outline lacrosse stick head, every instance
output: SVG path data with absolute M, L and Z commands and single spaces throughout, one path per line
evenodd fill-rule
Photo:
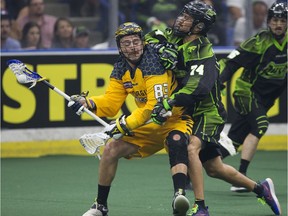
M 105 145 L 108 140 L 109 138 L 110 140 L 110 136 L 102 132 L 98 132 L 98 133 L 89 134 L 85 134 L 80 137 L 79 139 L 80 143 L 89 154 L 96 154 L 100 161 L 101 158 L 100 147 Z
M 38 73 L 31 71 L 27 68 L 25 64 L 20 61 L 16 59 L 11 59 L 13 60 L 8 60 L 7 63 L 8 67 L 9 67 L 16 77 L 18 82 L 22 84 L 31 83 L 33 84 L 28 88 L 31 88 L 35 86 L 37 82 L 38 81 L 42 80 L 42 78 Z

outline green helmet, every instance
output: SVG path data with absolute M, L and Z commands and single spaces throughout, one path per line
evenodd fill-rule
M 143 35 L 143 31 L 141 27 L 137 24 L 133 22 L 127 22 L 122 24 L 121 24 L 115 32 L 115 36 L 118 48 L 120 47 L 120 39 L 125 36 L 130 35 L 139 35 L 139 36 L 141 39 Z
M 194 28 L 197 24 L 201 23 L 203 24 L 203 28 L 200 34 L 205 35 L 210 29 L 215 22 L 216 20 L 216 13 L 215 9 L 211 6 L 200 1 L 192 1 L 188 3 L 187 3 L 182 10 L 179 15 L 180 16 L 184 13 L 186 13 L 194 19 L 194 21 L 191 27 L 189 32 L 184 32 L 180 31 L 178 26 L 175 26 L 175 22 L 173 27 L 173 31 L 175 35 L 183 36 L 192 34 L 192 32 Z

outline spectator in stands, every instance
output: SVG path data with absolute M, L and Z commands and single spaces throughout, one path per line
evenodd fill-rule
M 1 0 L 0 3 L 0 9 L 2 10 L 6 9 L 6 1 L 5 0 Z
M 10 14 L 12 19 L 16 20 L 20 11 L 26 6 L 27 2 L 27 0 L 1 0 L 1 2 L 4 2 L 5 6 L 5 10 L 6 8 L 8 12 L 9 10 L 9 14 Z
M 14 39 L 19 40 L 21 39 L 21 31 L 14 17 L 15 17 L 14 15 L 15 11 L 11 9 L 13 8 L 10 6 L 13 1 L 9 1 L 1 0 L 0 3 L 1 12 L 2 11 L 4 11 L 9 13 L 9 15 L 11 22 L 11 30 L 9 36 Z M 23 2 L 19 0 L 19 4 L 21 2 Z M 17 6 L 18 5 L 15 5 L 15 9 Z
M 41 32 L 40 28 L 38 24 L 34 22 L 29 22 L 25 24 L 22 32 L 22 36 L 21 43 L 22 49 L 28 50 L 39 49 L 41 48 Z
M 229 45 L 234 45 L 233 39 L 234 37 L 234 30 L 236 23 L 236 22 L 239 18 L 248 16 L 252 17 L 252 14 L 247 13 L 246 15 L 246 12 L 247 8 L 251 8 L 252 4 L 252 1 L 242 0 L 227 0 L 226 4 L 227 4 L 229 14 L 228 15 L 228 24 L 227 22 L 228 30 L 228 40 Z M 275 0 L 261 0 L 269 7 L 273 4 Z M 280 0 L 276 1 L 278 2 L 282 1 Z M 252 13 L 252 10 L 248 12 L 250 12 Z
M 266 19 L 268 7 L 266 3 L 264 1 L 260 0 L 255 0 L 257 1 L 253 1 L 252 10 L 252 14 L 253 20 L 251 21 L 252 23 L 252 29 L 248 29 L 247 26 L 247 20 L 245 17 L 241 17 L 236 21 L 234 29 L 234 45 L 237 46 L 249 37 L 255 34 L 262 29 L 266 28 Z
M 77 48 L 89 48 L 89 39 L 90 33 L 88 29 L 84 26 L 77 26 L 79 27 L 75 27 L 73 31 L 74 39 L 74 47 Z
M 126 20 L 129 20 L 137 22 L 143 28 L 144 32 L 149 32 L 153 29 L 157 28 L 163 29 L 167 26 L 173 27 L 172 26 L 174 22 L 174 17 L 176 17 L 176 11 L 184 6 L 187 2 L 187 0 L 131 0 L 127 1 L 119 1 L 119 9 L 125 16 Z
M 50 48 L 51 46 L 52 41 L 53 37 L 53 28 L 57 18 L 54 16 L 48 15 L 44 13 L 45 5 L 44 0 L 28 0 L 27 7 L 22 9 L 25 12 L 21 11 L 17 19 L 19 26 L 22 29 L 27 22 L 32 21 L 36 22 L 41 28 L 42 47 L 46 48 Z
M 72 48 L 74 47 L 73 32 L 73 25 L 71 21 L 67 18 L 61 17 L 57 19 L 55 24 L 54 27 L 53 35 L 54 35 L 52 44 L 51 48 Z
M 234 22 L 238 19 L 243 16 L 245 16 L 245 0 L 227 0 L 227 5 L 229 13 L 230 14 L 232 19 Z
M 148 27 L 148 30 L 149 32 L 156 29 L 163 31 L 168 27 L 172 27 L 175 21 L 175 17 L 177 16 L 178 12 L 177 4 L 173 2 L 165 1 L 158 1 L 153 5 L 151 13 L 152 17 L 148 18 L 146 23 Z
M 21 48 L 20 42 L 17 40 L 10 37 L 11 29 L 11 20 L 7 12 L 5 11 L 1 11 L 1 46 L 1 50 L 20 50 Z

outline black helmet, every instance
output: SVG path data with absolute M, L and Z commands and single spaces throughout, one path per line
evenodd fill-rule
M 283 18 L 285 18 L 287 21 L 287 13 L 288 9 L 287 7 L 287 3 L 282 2 L 280 3 L 275 2 L 275 4 L 274 2 L 268 11 L 267 21 L 270 21 L 272 17 Z
M 273 17 L 279 18 L 283 18 L 287 20 L 287 13 L 288 9 L 287 7 L 287 3 L 282 2 L 280 3 L 274 2 L 268 11 L 267 22 L 268 24 L 269 22 L 272 18 Z M 285 32 L 282 33 L 284 34 L 278 35 L 274 34 L 270 27 L 268 27 L 273 36 L 276 40 L 279 40 L 285 37 L 286 32 L 287 28 L 287 25 L 286 28 Z
M 143 35 L 143 31 L 141 27 L 137 24 L 133 22 L 128 22 L 121 24 L 115 32 L 115 36 L 118 48 L 119 46 L 120 48 L 120 39 L 125 36 L 130 35 L 139 35 L 139 36 L 141 39 Z
M 183 33 L 185 32 L 178 32 L 180 31 L 174 28 L 174 32 L 178 35 L 189 35 L 191 34 L 193 29 L 197 24 L 202 23 L 204 24 L 200 33 L 201 34 L 206 35 L 206 34 L 210 29 L 215 22 L 216 20 L 216 12 L 212 6 L 208 5 L 203 2 L 199 1 L 191 1 L 185 5 L 180 14 L 181 16 L 184 12 L 185 13 L 191 16 L 194 20 L 189 32 Z

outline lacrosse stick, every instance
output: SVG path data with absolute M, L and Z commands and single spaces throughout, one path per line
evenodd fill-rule
M 7 61 L 7 63 L 9 67 L 15 75 L 19 83 L 24 84 L 28 83 L 32 83 L 32 85 L 28 88 L 32 88 L 38 83 L 36 82 L 41 82 L 57 93 L 65 98 L 66 100 L 71 101 L 70 96 L 65 93 L 49 83 L 46 79 L 42 77 L 36 72 L 34 72 L 28 69 L 25 64 L 18 60 L 14 59 Z M 109 125 L 108 123 L 107 123 L 99 117 L 97 116 L 92 112 L 86 108 L 84 108 L 84 111 L 94 119 L 105 127 Z
M 7 61 L 9 67 L 15 75 L 19 83 L 24 84 L 29 83 L 33 83 L 29 88 L 33 88 L 37 83 L 37 82 L 41 82 L 57 93 L 65 98 L 66 100 L 71 101 L 70 96 L 60 90 L 51 84 L 44 78 L 37 73 L 32 71 L 27 68 L 25 64 L 18 60 L 14 59 Z M 99 159 L 101 158 L 100 153 L 100 147 L 106 144 L 110 137 L 110 136 L 103 132 L 98 132 L 91 134 L 86 134 L 82 135 L 79 139 L 80 143 L 89 154 L 96 154 Z M 107 123 L 99 117 L 86 108 L 82 109 L 94 119 L 105 127 L 111 125 Z M 171 116 L 173 112 L 168 111 L 165 116 Z M 147 124 L 152 122 L 151 118 L 145 123 Z
M 100 133 L 86 134 L 82 135 L 79 139 L 80 143 L 89 154 L 96 154 L 96 155 L 100 161 L 101 158 L 100 147 L 105 145 L 106 143 L 110 138 L 111 137 L 103 132 L 98 132 Z
M 110 138 L 111 140 L 111 137 L 107 134 L 103 132 L 97 132 L 99 133 L 86 134 L 82 135 L 79 140 L 81 144 L 84 148 L 89 154 L 96 154 L 99 160 L 101 159 L 100 147 L 105 145 Z M 163 115 L 163 117 L 167 117 L 172 116 L 172 112 L 170 111 L 169 111 Z M 151 120 L 153 119 L 150 119 L 144 124 L 148 124 L 154 121 Z

